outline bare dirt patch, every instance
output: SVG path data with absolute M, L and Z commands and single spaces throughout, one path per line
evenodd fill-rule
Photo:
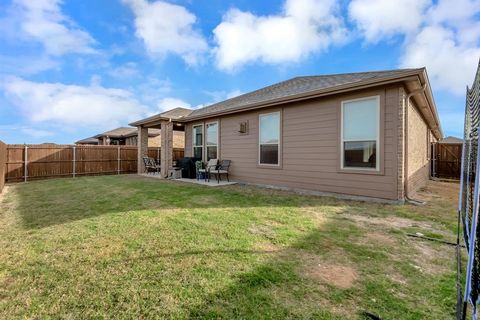
M 413 195 L 413 198 L 423 201 L 428 202 L 441 200 L 445 200 L 452 203 L 456 203 L 458 198 L 459 188 L 459 183 L 453 182 L 429 181 L 426 187 L 419 190 Z
M 374 217 L 361 215 L 351 214 L 342 214 L 337 216 L 347 220 L 351 220 L 358 223 L 362 223 L 368 225 L 384 226 L 389 228 L 398 229 L 412 227 L 418 227 L 422 228 L 431 229 L 432 225 L 429 223 L 421 221 L 417 221 L 405 218 L 392 216 L 388 217 Z
M 373 245 L 377 245 L 379 244 L 383 245 L 392 246 L 396 244 L 396 240 L 392 237 L 388 235 L 378 232 L 367 232 L 364 236 L 359 239 L 359 244 Z
M 347 289 L 353 286 L 358 277 L 358 273 L 355 268 L 346 264 L 341 264 L 338 262 L 332 262 L 326 261 L 319 256 L 307 253 L 301 253 L 297 255 L 302 262 L 301 267 L 299 271 L 301 275 L 307 278 L 336 287 L 340 289 Z M 342 256 L 339 254 L 332 254 L 332 256 Z
M 307 277 L 311 279 L 318 280 L 341 289 L 346 289 L 351 288 L 358 277 L 357 271 L 353 268 L 349 266 L 333 264 L 323 263 L 318 264 L 309 266 L 304 269 L 304 273 Z
M 420 268 L 421 271 L 430 274 L 441 274 L 446 272 L 450 269 L 450 265 L 443 263 L 453 258 L 453 249 L 446 246 L 442 246 L 434 247 L 430 244 L 422 241 L 417 241 L 413 244 L 416 251 L 414 265 Z

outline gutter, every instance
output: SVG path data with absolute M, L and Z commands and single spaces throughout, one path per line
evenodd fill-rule
M 403 135 L 404 143 L 404 196 L 406 201 L 412 204 L 417 205 L 423 205 L 424 202 L 417 200 L 409 198 L 408 193 L 408 139 L 409 135 L 408 130 L 408 115 L 410 99 L 415 95 L 425 93 L 427 86 L 426 82 L 422 86 L 422 88 L 411 92 L 406 96 L 404 104 L 405 104 L 405 109 L 403 122 L 404 126 L 404 137 Z M 429 105 L 428 100 L 426 105 Z
M 429 83 L 428 75 L 424 70 L 423 74 L 425 81 L 424 80 L 424 85 L 426 85 L 429 90 L 425 90 L 425 96 L 426 100 L 431 102 L 432 103 L 427 103 L 427 106 L 433 117 L 436 125 L 433 129 L 438 131 L 440 136 L 436 136 L 437 140 L 439 140 L 440 141 L 443 137 L 443 131 L 441 127 L 441 124 L 439 119 L 438 114 L 436 111 L 436 106 L 434 110 L 433 107 L 434 105 L 435 107 L 435 103 L 432 91 L 431 92 L 431 87 Z M 421 81 L 420 79 L 420 83 L 422 83 Z

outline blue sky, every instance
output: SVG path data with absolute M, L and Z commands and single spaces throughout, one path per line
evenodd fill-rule
M 196 108 L 296 76 L 427 66 L 445 135 L 462 136 L 465 87 L 472 82 L 480 55 L 480 0 L 352 0 L 348 1 L 316 0 L 249 1 L 245 0 L 173 1 L 119 0 L 86 1 L 82 0 L 0 0 L 0 140 L 10 143 L 72 142 L 177 106 Z

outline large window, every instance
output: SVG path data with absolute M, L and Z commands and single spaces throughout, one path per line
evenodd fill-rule
M 379 141 L 379 116 L 380 112 L 379 97 L 368 97 L 370 98 L 359 99 L 342 102 L 342 164 L 342 168 L 362 169 L 371 170 L 379 170 L 379 159 L 378 155 Z
M 275 113 L 264 114 L 260 115 L 259 120 L 259 163 L 267 165 L 279 165 L 280 123 L 280 112 L 273 112 Z
M 218 151 L 218 125 L 217 121 L 212 123 L 207 123 L 206 126 L 206 151 L 207 161 L 211 159 L 217 159 Z
M 193 144 L 193 156 L 196 158 L 203 159 L 203 125 L 194 125 L 193 128 L 193 140 L 192 138 Z

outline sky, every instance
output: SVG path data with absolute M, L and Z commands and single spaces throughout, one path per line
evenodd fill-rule
M 167 1 L 123 0 L 86 1 L 82 0 L 0 0 L 0 129 L 0 139 L 8 143 L 70 143 L 175 107 L 198 108 L 297 76 L 421 67 L 426 66 L 445 135 L 462 136 L 466 86 L 472 83 L 480 56 L 480 0 L 344 0 L 271 0 L 267 1 L 227 0 L 171 0 Z

